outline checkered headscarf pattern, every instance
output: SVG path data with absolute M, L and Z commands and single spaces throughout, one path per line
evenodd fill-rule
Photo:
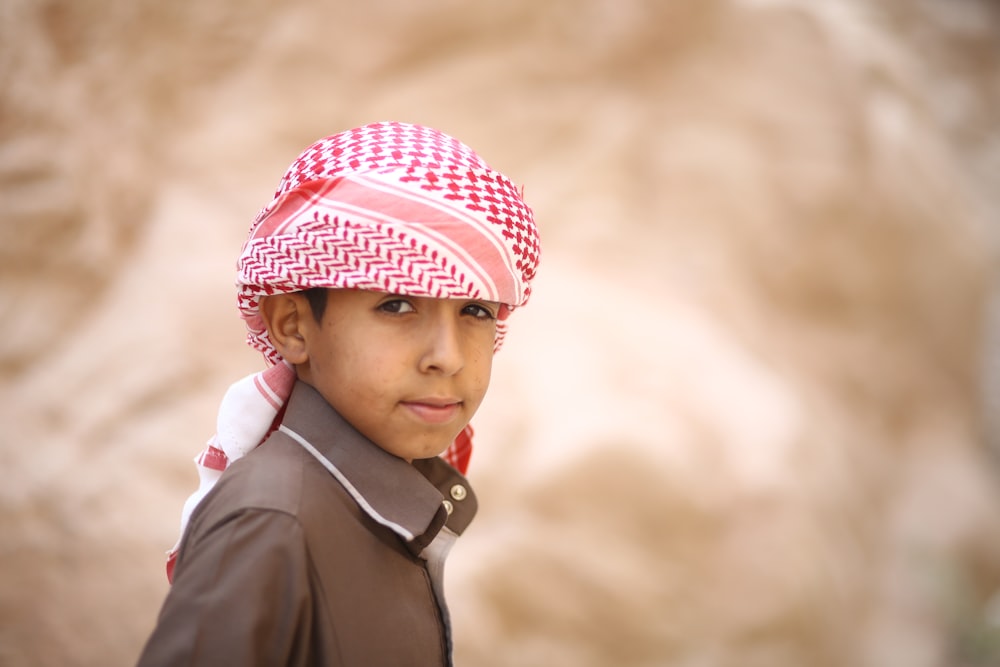
M 290 166 L 270 203 L 257 215 L 238 263 L 239 306 L 248 327 L 248 342 L 274 363 L 280 359 L 269 340 L 259 313 L 259 298 L 264 295 L 321 287 L 363 289 L 437 298 L 465 297 L 497 301 L 505 305 L 501 319 L 528 300 L 538 261 L 539 243 L 532 212 L 508 178 L 490 168 L 470 147 L 435 129 L 396 122 L 374 123 L 322 139 L 305 150 Z M 499 322 L 497 346 L 502 342 L 506 322 Z

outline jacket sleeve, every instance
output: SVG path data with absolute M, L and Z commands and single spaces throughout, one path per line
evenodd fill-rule
M 178 562 L 174 583 L 166 598 L 156 626 L 139 660 L 140 667 L 175 665 L 207 666 L 230 665 L 301 665 L 307 658 L 312 619 L 308 574 L 308 556 L 301 527 L 295 518 L 282 512 L 267 510 L 243 510 L 199 535 L 192 535 Z

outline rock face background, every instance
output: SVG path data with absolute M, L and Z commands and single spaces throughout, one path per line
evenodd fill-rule
M 525 188 L 543 231 L 543 261 L 532 305 L 517 314 L 477 424 L 479 449 L 470 474 L 482 497 L 482 514 L 450 561 L 449 582 L 459 664 L 584 666 L 980 666 L 1000 663 L 1000 484 L 994 418 L 1000 396 L 992 299 L 1000 225 L 1000 4 L 983 0 L 804 1 L 640 0 L 325 3 L 0 0 L 0 328 L 0 665 L 122 665 L 134 662 L 166 591 L 162 554 L 175 540 L 179 507 L 196 483 L 190 460 L 212 432 L 216 404 L 229 382 L 262 366 L 244 345 L 231 287 L 233 263 L 250 221 L 297 152 L 319 136 L 388 117 L 433 125 L 460 137 Z

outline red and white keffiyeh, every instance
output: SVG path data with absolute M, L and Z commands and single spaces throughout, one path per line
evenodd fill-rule
M 259 311 L 259 297 L 317 287 L 373 290 L 418 297 L 482 299 L 501 303 L 494 349 L 501 347 L 510 311 L 527 303 L 538 261 L 539 240 L 531 209 L 522 201 L 521 192 L 502 174 L 492 169 L 469 147 L 442 132 L 426 127 L 396 122 L 378 122 L 318 140 L 295 160 L 283 177 L 272 201 L 258 213 L 237 264 L 238 306 L 248 328 L 248 343 L 263 353 L 271 368 L 238 381 L 229 388 L 220 407 L 216 434 L 196 460 L 201 486 L 186 502 L 182 513 L 181 536 L 191 512 L 230 464 L 260 444 L 276 424 L 295 381 L 295 370 L 282 359 L 271 343 Z M 471 428 L 467 428 L 442 456 L 464 474 L 471 454 Z M 168 578 L 172 578 L 176 547 L 168 553 Z

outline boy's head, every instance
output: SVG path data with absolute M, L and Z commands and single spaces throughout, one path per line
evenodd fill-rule
M 484 163 L 469 147 L 434 129 L 399 123 L 376 123 L 325 138 L 310 146 L 288 169 L 273 199 L 256 218 L 238 263 L 240 308 L 249 328 L 248 342 L 273 362 L 285 359 L 355 427 L 386 450 L 407 459 L 438 455 L 465 427 L 486 393 L 493 351 L 501 345 L 509 312 L 527 302 L 538 259 L 538 237 L 531 213 L 510 181 Z

